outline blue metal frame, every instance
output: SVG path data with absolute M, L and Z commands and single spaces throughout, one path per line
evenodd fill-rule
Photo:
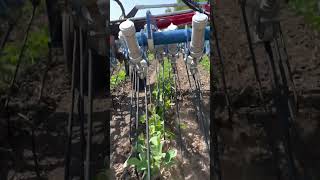
M 154 45 L 162 45 L 179 43 L 183 43 L 191 40 L 192 29 L 188 28 L 190 29 L 182 29 L 171 31 L 157 32 L 153 32 Z M 147 43 L 148 35 L 149 34 L 138 32 L 140 33 L 136 33 L 136 35 L 138 42 L 140 46 L 148 46 L 148 41 Z M 208 25 L 205 30 L 205 40 L 209 40 L 210 38 L 210 28 Z

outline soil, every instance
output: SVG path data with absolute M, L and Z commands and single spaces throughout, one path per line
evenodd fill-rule
M 218 130 L 220 146 L 222 179 L 231 180 L 237 179 L 250 180 L 276 179 L 271 154 L 266 142 L 266 126 L 271 124 L 268 132 L 276 137 L 281 131 L 277 126 L 277 118 L 249 120 L 246 115 L 246 111 L 255 111 L 257 104 L 257 84 L 255 80 L 244 29 L 241 25 L 241 12 L 237 2 L 232 0 L 220 1 L 217 11 L 216 25 L 218 29 L 225 65 L 225 72 L 233 107 L 233 122 L 229 122 L 220 85 L 215 95 L 217 106 L 214 110 L 218 121 Z M 42 178 L 53 180 L 63 179 L 64 169 L 65 130 L 70 106 L 70 79 L 60 53 L 51 63 L 42 101 L 38 106 L 37 99 L 42 72 L 45 68 L 45 60 L 21 73 L 20 78 L 20 91 L 15 92 L 10 108 L 14 133 L 11 139 L 6 138 L 5 114 L 1 114 L 0 159 L 0 179 L 32 180 L 36 178 L 31 150 L 30 119 L 34 119 L 40 124 L 36 132 L 36 144 Z M 305 23 L 303 17 L 299 16 L 284 6 L 281 16 L 282 26 L 292 67 L 294 79 L 299 95 L 299 111 L 295 120 L 299 137 L 294 136 L 294 150 L 300 176 L 306 174 L 313 179 L 320 179 L 320 148 L 318 141 L 320 134 L 319 128 L 320 112 L 319 102 L 320 88 L 320 35 Z M 179 149 L 181 142 L 173 140 L 172 144 L 178 151 L 178 162 L 169 172 L 164 173 L 165 178 L 170 179 L 186 179 L 209 179 L 209 159 L 203 135 L 196 117 L 194 94 L 191 90 L 181 58 L 178 62 L 181 96 L 180 101 L 180 120 L 187 125 L 182 131 L 184 150 L 183 163 Z M 115 177 L 120 177 L 123 173 L 123 164 L 131 151 L 129 143 L 129 124 L 130 84 L 127 80 L 113 92 L 113 117 L 110 123 L 111 133 L 111 168 Z M 95 99 L 94 112 L 93 164 L 96 174 L 103 171 L 106 167 L 106 156 L 108 145 L 105 138 L 106 120 L 110 113 L 106 106 L 108 99 L 104 98 Z M 79 175 L 80 150 L 79 137 L 79 126 L 78 121 L 74 128 L 73 153 L 71 173 L 76 180 Z M 257 59 L 266 97 L 270 98 L 270 79 L 265 65 L 266 57 L 261 47 L 257 47 Z M 209 120 L 210 107 L 209 102 L 209 73 L 200 68 L 203 96 L 203 103 L 205 118 Z M 132 170 L 126 173 L 134 178 Z M 286 172 L 284 164 L 281 169 Z M 219 72 L 215 77 L 220 78 Z M 25 116 L 18 116 L 17 112 Z M 215 70 L 218 65 L 214 64 Z

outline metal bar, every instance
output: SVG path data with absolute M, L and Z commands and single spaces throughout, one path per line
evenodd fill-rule
M 15 71 L 9 88 L 9 92 L 4 106 L 6 111 L 7 111 L 7 121 L 8 137 L 12 136 L 11 135 L 11 126 L 9 110 L 10 97 L 13 90 L 14 84 L 15 84 L 18 72 L 19 71 L 22 60 L 22 59 L 26 46 L 29 35 L 30 30 L 32 23 L 33 22 L 37 7 L 34 7 L 32 13 L 32 15 L 28 24 L 25 35 L 22 47 L 20 51 L 19 55 L 15 69 Z
M 160 17 L 158 18 L 163 18 L 169 16 L 178 15 L 180 14 L 193 12 L 193 10 L 182 10 L 180 11 L 172 12 L 161 14 L 156 15 L 152 16 L 155 18 Z M 129 19 L 133 21 L 144 20 L 145 22 L 146 18 L 146 17 L 134 17 L 132 18 Z M 125 19 L 110 21 L 111 24 L 119 23 L 123 22 L 128 19 L 130 18 L 125 18 Z
M 222 83 L 225 97 L 227 105 L 228 110 L 229 120 L 231 123 L 232 119 L 232 110 L 230 97 L 228 93 L 226 80 L 225 76 L 225 72 L 223 56 L 222 55 L 219 41 L 218 36 L 217 29 L 215 25 L 214 18 L 212 18 L 212 22 L 213 32 L 215 39 L 216 46 L 219 59 L 220 66 L 221 66 L 220 70 L 222 79 Z
M 163 124 L 164 136 L 164 140 L 166 140 L 165 131 L 165 109 L 166 111 L 165 105 L 166 101 L 165 103 L 165 79 L 164 75 L 165 77 L 164 70 L 164 61 L 166 60 L 162 59 L 162 102 L 163 100 L 162 105 L 162 110 L 163 108 L 162 116 Z
M 186 4 L 182 3 L 176 4 L 178 3 L 171 3 L 167 4 L 163 4 L 149 5 L 136 5 L 135 8 L 140 9 L 138 10 L 143 9 L 159 8 L 172 7 L 183 7 L 187 6 Z M 205 5 L 208 3 L 206 2 L 200 2 L 197 4 L 201 5 Z
M 284 146 L 286 154 L 288 155 L 287 160 L 289 164 L 289 172 L 290 180 L 295 180 L 297 175 L 294 160 L 293 153 L 291 147 L 291 140 L 289 128 L 289 112 L 287 100 L 289 100 L 284 96 L 286 95 L 282 93 L 279 80 L 277 76 L 276 67 L 273 56 L 272 48 L 271 47 L 270 42 L 265 42 L 265 49 L 269 56 L 270 63 L 272 68 L 274 80 L 274 96 L 273 94 L 274 99 L 274 103 L 276 107 L 277 114 L 281 124 L 284 129 L 285 132 L 284 137 L 285 138 L 284 142 Z
M 9 23 L 9 26 L 1 42 L 0 47 L 0 54 L 3 50 L 3 48 L 4 48 L 7 41 L 13 29 L 14 25 L 11 23 Z
M 89 58 L 88 73 L 88 116 L 87 114 L 88 118 L 87 125 L 88 123 L 87 138 L 87 142 L 86 147 L 87 145 L 86 154 L 86 169 L 85 178 L 86 180 L 90 180 L 91 176 L 91 153 L 92 135 L 92 119 L 93 103 L 93 99 L 92 94 L 93 96 L 92 87 L 93 89 L 92 84 L 93 79 L 92 77 L 93 69 L 92 55 L 92 51 L 90 48 L 88 54 Z
M 133 102 L 136 102 L 134 101 L 133 101 L 133 97 L 135 92 L 133 91 L 135 90 L 134 87 L 134 78 L 135 80 L 134 76 L 135 77 L 132 67 L 130 65 L 130 74 L 131 90 L 130 105 L 130 113 L 129 120 L 130 118 L 129 127 L 129 140 L 131 145 L 132 143 L 132 139 L 131 141 L 132 135 L 132 123 L 133 106 Z
M 299 106 L 297 90 L 296 86 L 293 79 L 291 64 L 290 63 L 288 54 L 287 50 L 286 45 L 282 31 L 281 24 L 279 23 L 280 38 L 281 44 L 282 42 L 284 52 L 285 54 L 285 62 L 288 70 L 289 78 L 291 79 L 289 79 L 292 85 L 295 101 L 296 110 L 298 111 L 299 107 L 297 106 Z
M 79 109 L 80 130 L 80 137 L 81 151 L 81 155 L 80 174 L 80 180 L 84 180 L 84 152 L 85 144 L 84 125 L 84 84 L 84 68 L 83 49 L 83 34 L 81 26 L 79 27 L 80 45 L 80 84 Z
M 136 130 L 135 128 L 136 132 L 136 146 L 138 142 L 138 138 L 139 122 L 139 89 L 140 91 L 139 86 L 139 78 L 137 70 L 135 71 L 136 75 L 135 81 L 136 89 Z
M 146 120 L 145 118 L 146 126 L 146 130 L 147 146 L 147 159 L 148 163 L 147 170 L 148 174 L 147 172 L 147 180 L 150 180 L 151 176 L 150 159 L 150 146 L 149 129 L 148 110 L 148 106 L 147 89 L 147 81 L 145 78 L 145 89 L 144 87 L 145 91 L 145 108 Z
M 69 180 L 70 167 L 71 153 L 72 136 L 74 112 L 74 108 L 75 90 L 75 74 L 76 62 L 75 64 L 76 58 L 77 40 L 77 34 L 75 30 L 74 35 L 73 54 L 72 73 L 71 92 L 71 103 L 69 115 L 68 120 L 67 138 L 65 157 L 65 169 L 64 180 Z
M 217 89 L 215 84 L 214 81 L 215 76 L 213 67 L 214 61 L 214 51 L 211 50 L 210 53 L 210 131 L 211 129 L 210 136 L 210 173 L 210 179 L 214 179 L 221 180 L 222 178 L 221 167 L 220 163 L 219 150 L 218 133 L 217 120 L 215 116 L 215 97 L 214 99 L 216 89 Z M 214 23 L 213 21 L 214 17 L 213 12 L 214 8 L 211 8 L 210 13 L 210 23 L 211 27 L 214 27 Z M 210 39 L 213 39 L 215 35 L 213 30 L 210 33 Z M 213 45 L 213 41 L 212 40 L 210 46 L 212 49 Z M 211 0 L 211 5 L 213 5 L 213 3 Z

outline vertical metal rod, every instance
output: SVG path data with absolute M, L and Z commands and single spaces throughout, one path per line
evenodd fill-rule
M 13 29 L 14 25 L 13 23 L 9 23 L 9 26 L 4 36 L 4 37 L 1 42 L 0 47 L 0 54 L 4 48 L 7 41 Z
M 291 147 L 291 142 L 289 126 L 289 111 L 288 107 L 287 100 L 281 90 L 280 83 L 278 77 L 277 78 L 276 68 L 271 47 L 270 42 L 265 42 L 265 49 L 269 56 L 270 63 L 272 68 L 274 79 L 274 86 L 275 94 L 274 94 L 276 109 L 277 109 L 278 117 L 281 122 L 282 125 L 283 123 L 284 133 L 284 145 L 285 151 L 287 155 L 287 160 L 289 164 L 289 175 L 291 180 L 295 180 L 296 178 L 296 171 L 293 154 Z M 281 68 L 280 71 L 282 71 Z
M 157 109 L 159 108 L 158 105 L 159 107 L 160 95 L 160 86 L 159 88 L 160 84 L 159 86 L 160 82 L 160 63 L 159 58 L 156 64 L 156 68 L 157 82 L 156 80 L 157 84 Z M 156 123 L 157 125 L 157 121 L 156 119 Z
M 280 50 L 279 47 L 277 39 L 275 39 L 275 44 L 276 48 L 275 48 L 278 54 L 279 58 L 279 67 L 282 81 L 284 90 L 285 92 L 285 96 L 287 96 L 289 112 L 290 112 L 291 119 L 291 123 L 293 123 L 295 118 L 294 109 L 292 106 L 291 100 L 289 98 L 289 90 L 288 85 L 287 78 L 283 64 L 283 63 Z
M 177 70 L 176 65 L 173 69 L 174 86 L 175 97 L 176 113 L 176 119 L 177 127 L 179 135 L 180 141 L 180 149 L 182 160 L 183 163 L 184 154 L 182 148 L 183 139 L 182 138 L 181 126 L 181 122 L 179 110 L 179 104 L 177 96 Z
M 212 179 L 221 180 L 222 176 L 220 165 L 220 158 L 218 136 L 218 132 L 217 121 L 215 115 L 215 99 L 214 97 L 216 89 L 217 89 L 214 82 L 213 84 L 214 77 L 215 78 L 213 66 L 214 62 L 214 52 L 216 51 L 210 51 L 210 110 L 210 127 L 211 131 L 210 133 L 211 137 L 210 150 L 210 169 L 214 172 L 210 174 L 210 179 Z M 212 1 L 211 2 L 210 19 L 210 24 L 212 28 L 214 25 L 214 5 Z M 214 31 L 211 31 L 210 35 L 210 39 L 214 39 Z M 213 45 L 213 42 L 211 42 L 210 46 L 212 49 Z
M 282 31 L 281 25 L 279 22 L 279 27 L 281 43 L 282 43 L 286 58 L 285 56 L 285 60 L 286 64 L 288 70 L 289 76 L 292 86 L 294 94 L 295 100 L 296 109 L 298 112 L 299 107 L 297 106 L 299 106 L 298 99 L 297 89 L 293 79 L 291 64 L 290 63 L 288 53 L 286 46 L 286 45 Z
M 150 98 L 149 96 L 150 100 L 150 103 L 152 103 L 152 97 L 151 84 L 150 76 L 148 76 L 149 86 L 149 94 Z M 149 74 L 149 65 L 147 68 L 147 74 Z M 147 84 L 147 83 L 146 82 L 146 84 Z
M 81 133 L 80 135 L 81 153 L 80 175 L 80 180 L 84 180 L 84 158 L 85 144 L 84 125 L 85 121 L 84 123 L 84 66 L 83 43 L 83 34 L 81 26 L 79 27 L 80 45 L 80 90 L 79 109 L 80 128 Z
M 133 104 L 134 100 L 133 102 L 134 92 L 135 94 L 134 89 L 135 91 L 134 86 L 134 73 L 132 68 L 130 65 L 130 74 L 131 90 L 130 106 L 130 113 L 129 120 L 130 118 L 129 127 L 129 140 L 131 145 L 132 143 L 132 139 L 131 141 L 132 135 L 132 120 L 133 108 Z
M 147 147 L 147 160 L 148 164 L 147 169 L 148 173 L 147 174 L 147 180 L 150 180 L 151 176 L 150 163 L 151 163 L 150 160 L 150 145 L 149 138 L 150 140 L 149 134 L 149 130 L 148 109 L 148 103 L 147 92 L 147 88 L 146 83 L 147 85 L 147 81 L 145 78 L 145 89 L 144 87 L 145 91 L 145 108 L 146 120 L 145 118 L 146 126 L 146 131 Z
M 222 79 L 222 84 L 226 101 L 227 107 L 228 109 L 229 121 L 232 121 L 232 110 L 230 97 L 228 93 L 227 85 L 225 75 L 224 61 L 223 58 L 221 51 L 220 44 L 219 42 L 217 29 L 215 25 L 214 18 L 211 20 L 212 22 L 213 33 L 215 37 L 215 41 L 218 55 L 219 59 L 220 66 L 221 66 L 220 70 Z
M 77 34 L 75 30 L 74 35 L 73 53 L 72 70 L 71 94 L 71 102 L 68 120 L 67 139 L 65 157 L 65 169 L 64 180 L 69 180 L 70 167 L 71 153 L 72 135 L 73 127 L 74 109 L 75 90 L 75 74 L 76 62 L 77 38 Z
M 188 68 L 187 62 L 185 62 L 185 66 L 187 74 L 188 80 L 190 87 L 190 91 L 192 89 L 191 80 L 190 81 L 190 76 Z
M 11 119 L 9 110 L 10 98 L 14 86 L 16 81 L 17 76 L 22 60 L 22 59 L 26 46 L 29 35 L 30 29 L 36 12 L 36 8 L 38 7 L 34 7 L 33 10 L 32 15 L 28 24 L 25 35 L 22 47 L 20 51 L 15 69 L 15 71 L 9 87 L 9 92 L 7 97 L 5 103 L 4 107 L 7 113 L 7 134 L 8 138 L 10 138 L 12 133 L 11 130 Z
M 202 100 L 201 85 L 200 78 L 195 77 L 197 86 L 198 96 L 198 102 L 201 119 L 201 122 L 200 122 L 202 126 L 203 131 L 205 139 L 205 142 L 207 146 L 208 152 L 210 151 L 209 148 L 209 144 L 207 131 L 205 123 L 205 117 L 203 113 L 202 104 Z
M 87 145 L 86 154 L 86 171 L 85 178 L 86 180 L 90 180 L 91 176 L 91 153 L 92 135 L 92 126 L 93 122 L 92 121 L 93 103 L 93 98 L 92 85 L 93 81 L 92 74 L 93 69 L 92 55 L 92 51 L 93 50 L 89 49 L 88 56 L 89 56 L 88 71 L 88 119 L 87 123 L 88 125 L 87 138 L 87 142 L 86 147 Z
M 135 128 L 136 134 L 136 145 L 137 147 L 138 140 L 138 136 L 139 136 L 138 132 L 139 128 L 139 82 L 140 78 L 139 78 L 137 70 L 135 72 L 136 76 L 135 74 L 136 78 L 135 76 L 136 93 L 136 130 Z
M 32 123 L 31 138 L 32 138 L 31 140 L 32 146 L 33 160 L 35 164 L 35 168 L 36 174 L 38 179 L 40 179 L 41 175 L 40 174 L 39 168 L 38 157 L 36 153 L 37 152 L 36 149 L 36 143 L 35 130 L 36 126 L 35 128 L 35 123 L 34 121 L 36 120 L 31 120 L 33 121 Z
M 249 26 L 248 23 L 246 13 L 246 8 L 245 6 L 246 0 L 241 0 L 240 4 L 243 18 L 245 26 L 247 38 L 249 46 L 249 49 L 251 54 L 251 58 L 254 69 L 255 76 L 258 83 L 259 89 L 259 94 L 260 98 L 264 105 L 264 99 L 262 91 L 262 84 L 260 78 L 258 67 L 257 65 L 255 53 L 253 48 L 252 43 Z M 265 109 L 266 111 L 266 107 L 264 107 Z
M 166 103 L 165 96 L 165 81 L 164 77 L 165 78 L 164 70 L 165 66 L 164 68 L 164 61 L 166 60 L 162 59 L 162 95 L 163 105 L 162 103 L 163 109 L 162 107 L 163 111 L 162 114 L 163 124 L 164 136 L 164 140 L 166 140 L 165 131 L 165 110 L 166 112 L 165 103 Z

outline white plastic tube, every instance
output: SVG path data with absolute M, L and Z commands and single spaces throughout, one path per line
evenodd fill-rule
M 205 28 L 207 24 L 208 18 L 208 16 L 202 13 L 196 12 L 194 16 L 192 18 L 192 34 L 191 38 L 190 47 L 191 56 L 194 58 L 199 58 L 202 56 L 204 48 L 205 32 Z
M 127 46 L 129 50 L 129 56 L 133 63 L 139 63 L 141 59 L 141 52 L 135 35 L 136 31 L 135 27 L 133 22 L 129 20 L 125 20 L 127 21 L 122 22 L 119 27 L 126 42 Z

